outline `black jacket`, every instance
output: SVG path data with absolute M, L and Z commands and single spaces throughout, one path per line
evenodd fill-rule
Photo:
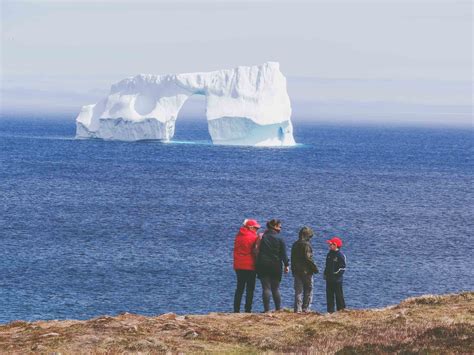
M 310 274 L 314 274 L 319 272 L 317 267 L 312 258 L 313 254 L 312 247 L 309 241 L 303 238 L 301 238 L 293 244 L 291 252 L 291 267 L 293 275 Z
M 326 258 L 326 263 L 324 272 L 324 276 L 327 281 L 342 282 L 344 273 L 346 266 L 346 258 L 344 254 L 340 250 L 334 251 L 330 250 Z
M 281 279 L 282 273 L 282 265 L 288 266 L 289 262 L 286 250 L 286 245 L 282 237 L 277 232 L 270 229 L 265 232 L 260 243 L 257 259 L 257 272 L 259 277 L 265 276 L 278 277 Z

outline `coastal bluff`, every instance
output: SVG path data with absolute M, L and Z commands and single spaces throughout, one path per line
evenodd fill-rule
M 84 321 L 75 320 L 26 322 L 17 320 L 0 326 L 0 354 L 52 353 L 71 354 L 109 354 L 138 353 L 147 354 L 172 353 L 253 353 L 348 354 L 370 353 L 374 354 L 413 353 L 474 354 L 474 292 L 464 292 L 459 294 L 441 295 L 429 295 L 407 299 L 399 304 L 378 309 L 348 310 L 332 314 L 307 313 L 297 314 L 287 310 L 267 314 L 257 313 L 250 314 L 216 313 L 182 316 L 170 313 L 152 317 L 126 313 L 115 316 L 103 316 Z

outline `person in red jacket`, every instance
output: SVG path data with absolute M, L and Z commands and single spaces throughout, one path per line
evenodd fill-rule
M 237 277 L 237 286 L 234 298 L 234 312 L 239 314 L 242 297 L 245 289 L 246 290 L 245 313 L 251 313 L 256 280 L 256 272 L 254 247 L 258 239 L 257 230 L 261 227 L 256 220 L 250 219 L 246 219 L 235 238 L 234 245 L 234 267 Z

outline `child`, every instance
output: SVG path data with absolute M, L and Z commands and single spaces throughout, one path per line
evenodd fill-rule
M 342 287 L 343 281 L 343 276 L 346 266 L 346 257 L 340 250 L 342 243 L 341 239 L 337 237 L 334 237 L 327 241 L 330 250 L 327 255 L 324 273 L 324 278 L 326 282 L 327 312 L 332 313 L 335 311 L 334 306 L 334 297 L 336 300 L 337 311 L 345 309 L 345 304 Z

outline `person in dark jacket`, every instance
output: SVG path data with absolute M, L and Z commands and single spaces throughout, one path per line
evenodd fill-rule
M 252 219 L 246 219 L 235 238 L 234 245 L 234 267 L 237 277 L 237 286 L 234 297 L 234 312 L 236 313 L 240 312 L 241 301 L 245 288 L 246 292 L 245 312 L 250 314 L 252 308 L 254 289 L 255 291 L 256 273 L 254 249 L 255 245 L 258 238 L 257 231 L 260 227 L 257 221 Z
M 281 297 L 279 289 L 283 271 L 288 274 L 289 268 L 289 262 L 286 250 L 286 245 L 283 239 L 279 234 L 281 230 L 281 221 L 272 218 L 267 224 L 267 228 L 260 242 L 257 260 L 257 273 L 262 285 L 263 292 L 263 299 L 264 311 L 267 312 L 270 310 L 270 296 L 272 294 L 276 310 L 280 310 L 281 306 Z
M 304 226 L 299 232 L 299 239 L 293 244 L 291 252 L 291 267 L 294 278 L 295 299 L 294 306 L 294 313 L 304 312 L 308 312 L 310 309 L 313 293 L 313 275 L 319 272 L 318 268 L 313 260 L 313 253 L 310 241 L 314 234 L 313 230 L 311 228 Z
M 340 250 L 342 243 L 341 239 L 337 237 L 334 237 L 327 241 L 330 250 L 327 255 L 324 273 L 324 277 L 326 281 L 327 312 L 334 313 L 334 299 L 335 297 L 337 310 L 343 310 L 345 307 L 345 302 L 343 292 L 343 277 L 346 267 L 346 257 Z

